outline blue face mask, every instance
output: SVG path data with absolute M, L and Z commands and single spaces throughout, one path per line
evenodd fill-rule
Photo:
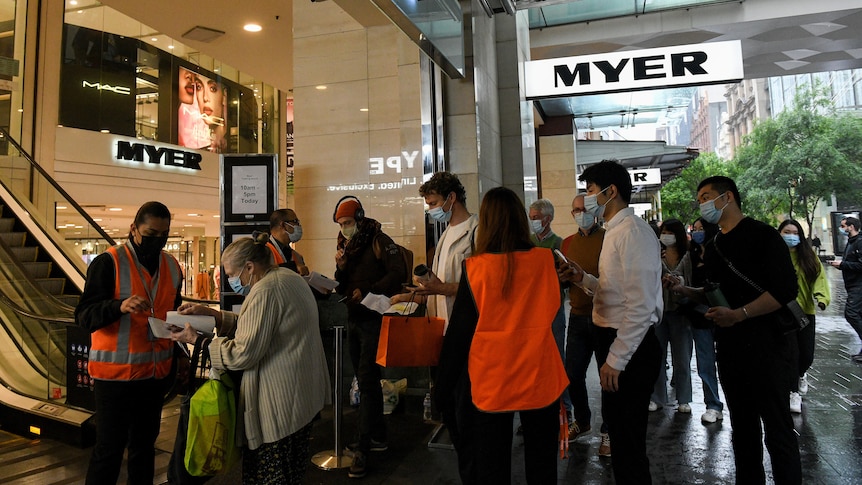
M 228 277 L 228 283 L 232 290 L 237 294 L 243 296 L 247 296 L 250 291 L 251 284 L 250 280 L 248 285 L 242 285 L 241 278 L 242 273 L 245 271 L 244 267 L 240 274 L 234 277 Z
M 707 201 L 699 206 L 701 217 L 706 221 L 713 224 L 718 224 L 724 209 L 729 202 L 724 205 L 720 210 L 715 207 L 715 201 L 719 198 L 724 196 L 727 192 L 724 192 L 714 199 Z
M 586 212 L 582 212 L 575 214 L 574 219 L 578 226 L 585 231 L 589 230 L 593 225 L 595 221 L 595 217 L 593 215 Z
M 798 235 L 792 234 L 782 234 L 782 237 L 789 248 L 794 248 L 800 243 L 800 239 Z
M 443 223 L 448 223 L 451 218 L 452 214 L 452 210 L 454 203 L 450 206 L 450 210 L 448 212 L 443 209 L 445 206 L 445 200 L 442 205 L 429 210 L 428 214 L 431 219 Z
M 293 229 L 293 233 L 288 233 L 288 235 L 290 242 L 295 243 L 299 241 L 302 238 L 303 232 L 302 226 L 298 224 L 294 225 L 289 223 L 286 223 Z
M 840 234 L 844 235 L 848 235 L 848 230 L 844 228 L 839 227 L 838 229 Z
M 609 199 L 604 205 L 599 205 L 597 201 L 597 196 L 602 193 L 606 191 L 610 186 L 610 185 L 596 194 L 588 195 L 584 196 L 584 205 L 585 211 L 593 216 L 597 220 L 601 220 L 606 206 L 609 202 Z
M 692 231 L 691 233 L 691 237 L 692 241 L 696 244 L 702 244 L 705 240 L 705 231 L 700 230 L 702 231 Z

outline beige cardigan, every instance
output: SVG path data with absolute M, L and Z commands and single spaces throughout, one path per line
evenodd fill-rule
M 309 423 L 330 399 L 329 373 L 319 330 L 317 305 L 309 287 L 303 278 L 289 269 L 279 268 L 271 271 L 253 286 L 241 307 L 239 315 L 224 311 L 222 328 L 230 328 L 236 319 L 236 336 L 232 339 L 217 336 L 209 347 L 213 367 L 217 369 L 243 370 L 238 407 L 238 437 L 242 437 L 242 444 L 254 450 L 264 443 L 273 443 L 294 433 Z

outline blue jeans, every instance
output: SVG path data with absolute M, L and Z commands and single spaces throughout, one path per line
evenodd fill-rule
M 564 305 L 562 303 L 552 324 L 552 332 L 564 365 L 566 364 L 566 321 L 564 309 Z M 567 388 L 562 395 L 563 402 L 570 422 L 574 417 L 574 408 Z
M 683 315 L 673 311 L 664 312 L 662 321 L 655 329 L 657 338 L 660 346 L 662 359 L 652 395 L 651 400 L 663 406 L 667 405 L 667 376 L 666 367 L 668 342 L 670 343 L 677 401 L 680 404 L 689 404 L 692 399 L 691 370 L 690 366 L 693 347 L 693 340 L 690 321 Z
M 694 341 L 697 364 L 698 374 L 701 379 L 704 397 L 704 401 L 707 409 L 722 411 L 724 406 L 719 397 L 718 382 L 716 367 L 716 357 L 714 337 L 714 328 L 694 328 L 693 326 L 692 331 Z

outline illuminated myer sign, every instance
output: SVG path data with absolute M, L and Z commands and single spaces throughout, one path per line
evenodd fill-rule
M 132 143 L 125 141 L 117 141 L 116 159 L 150 163 L 153 164 L 163 164 L 167 166 L 179 167 L 197 170 L 201 170 L 200 163 L 202 159 L 202 155 L 198 153 L 168 148 L 161 148 L 150 145 L 138 143 Z
M 726 83 L 740 80 L 744 78 L 741 41 L 732 41 L 678 46 L 592 55 L 530 61 L 525 64 L 525 79 L 526 97 L 530 99 L 565 96 L 619 92 L 676 86 Z
M 85 80 L 82 83 L 82 87 L 87 88 L 91 88 L 96 89 L 100 91 L 107 91 L 122 95 L 130 95 L 132 90 L 128 87 L 120 86 L 112 86 L 108 84 L 103 84 L 98 82 L 92 83 Z

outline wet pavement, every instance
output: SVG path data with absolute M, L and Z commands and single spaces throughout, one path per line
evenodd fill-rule
M 838 270 L 826 268 L 832 287 L 833 302 L 825 311 L 817 313 L 815 361 L 809 373 L 809 390 L 803 401 L 802 413 L 793 417 L 799 439 L 805 484 L 862 484 L 862 366 L 852 362 L 849 357 L 860 350 L 860 341 L 842 316 L 846 297 Z M 692 362 L 694 397 L 691 414 L 676 413 L 673 405 L 649 414 L 648 446 L 653 484 L 717 484 L 735 482 L 730 425 L 726 409 L 724 421 L 705 426 L 699 419 L 704 410 L 700 382 Z M 303 483 L 310 484 L 459 484 L 456 456 L 453 450 L 427 447 L 434 425 L 422 421 L 422 395 L 407 395 L 394 413 L 388 416 L 389 450 L 370 454 L 368 476 L 361 480 L 348 479 L 346 469 L 326 471 L 310 465 Z M 90 452 L 47 440 L 31 440 L 2 435 L 0 442 L 0 483 L 82 483 Z M 594 363 L 587 376 L 594 419 L 593 432 L 572 443 L 567 458 L 558 461 L 558 483 L 613 484 L 611 459 L 597 456 L 599 441 L 596 418 L 600 414 L 598 378 Z M 176 430 L 178 407 L 166 406 L 163 415 L 162 428 L 157 447 L 155 484 L 166 483 L 166 468 Z M 332 413 L 327 408 L 314 427 L 311 454 L 333 449 Z M 524 483 L 523 440 L 515 435 L 513 446 L 513 483 Z M 346 406 L 343 418 L 345 443 L 355 430 L 356 411 Z M 209 481 L 215 485 L 240 483 L 240 469 Z M 765 453 L 765 467 L 771 484 L 771 470 Z M 124 473 L 119 483 L 126 483 Z

